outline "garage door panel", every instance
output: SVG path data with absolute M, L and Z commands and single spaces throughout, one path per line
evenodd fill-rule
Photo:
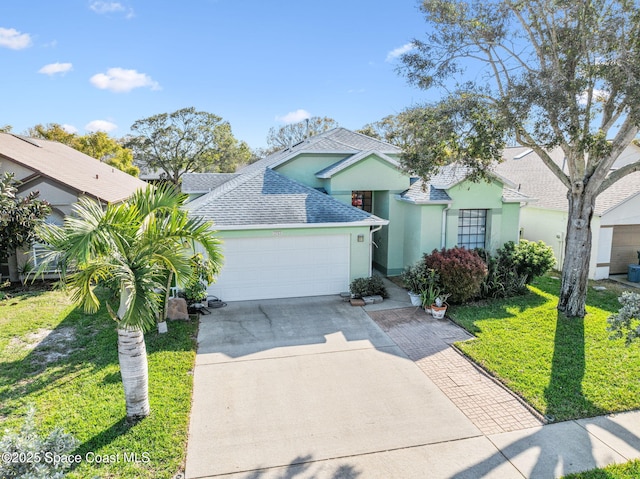
M 227 301 L 307 296 L 332 294 L 347 290 L 350 270 L 350 235 L 293 236 L 246 238 L 229 238 L 224 241 L 222 247 L 225 258 L 224 266 L 217 282 L 209 287 L 209 293 Z
M 616 225 L 613 230 L 611 255 L 610 262 L 610 274 L 620 274 L 627 273 L 629 264 L 637 264 L 638 260 L 637 251 L 640 250 L 640 225 Z

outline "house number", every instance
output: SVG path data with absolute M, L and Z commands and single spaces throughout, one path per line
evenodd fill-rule
M 282 231 L 272 231 L 272 236 L 277 237 L 281 237 L 282 235 Z

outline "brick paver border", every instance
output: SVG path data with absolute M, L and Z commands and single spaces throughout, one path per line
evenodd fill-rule
M 471 335 L 447 319 L 438 321 L 419 308 L 403 308 L 378 311 L 368 311 L 369 316 L 379 325 L 404 352 L 480 430 L 485 435 L 518 430 L 543 425 L 544 421 L 519 398 L 460 353 L 451 345 L 455 342 L 471 339 Z

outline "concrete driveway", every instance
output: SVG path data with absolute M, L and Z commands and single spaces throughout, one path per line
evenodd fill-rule
M 463 463 L 481 461 L 497 452 L 478 430 L 368 316 L 362 308 L 351 306 L 333 296 L 325 297 L 231 303 L 201 318 L 186 469 L 186 478 L 197 478 L 236 473 L 229 477 L 255 478 L 278 477 L 341 477 L 388 477 L 391 470 L 396 477 L 427 477 L 447 476 L 457 471 L 455 457 L 464 457 Z M 497 477 L 510 477 L 511 471 L 489 461 L 485 466 Z M 429 457 L 440 459 L 430 463 Z

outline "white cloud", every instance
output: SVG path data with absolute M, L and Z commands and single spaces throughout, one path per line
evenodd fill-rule
M 73 134 L 77 133 L 78 131 L 78 129 L 72 125 L 67 124 L 63 124 L 62 123 L 61 128 L 68 133 Z
M 85 125 L 85 130 L 92 132 L 100 131 L 109 132 L 114 130 L 118 128 L 116 124 L 105 120 L 94 120 Z
M 39 73 L 46 74 L 51 76 L 57 74 L 64 74 L 67 72 L 72 70 L 72 63 L 61 63 L 55 62 L 57 63 L 48 64 L 42 67 L 38 72 Z
M 116 67 L 108 69 L 106 73 L 100 73 L 91 77 L 90 82 L 96 87 L 100 89 L 106 89 L 115 92 L 128 92 L 136 88 L 148 87 L 154 90 L 160 90 L 161 88 L 159 84 L 146 74 L 139 73 L 135 70 L 128 70 Z
M 296 123 L 302 121 L 306 119 L 311 118 L 311 114 L 303 109 L 299 109 L 288 113 L 283 116 L 276 116 L 275 119 L 276 121 L 280 121 L 286 124 Z
M 404 54 L 407 53 L 415 48 L 414 44 L 410 42 L 405 44 L 402 46 L 394 49 L 387 54 L 386 61 L 390 62 L 394 60 Z
M 609 92 L 605 90 L 601 89 L 594 89 L 592 93 L 592 101 L 599 102 L 605 102 L 609 97 Z M 581 94 L 577 96 L 578 102 L 580 105 L 585 106 L 587 103 L 588 95 L 587 91 L 581 93 Z
M 99 14 L 118 13 L 122 12 L 125 13 L 125 18 L 129 19 L 134 17 L 134 12 L 132 8 L 126 7 L 120 3 L 116 2 L 95 1 L 90 4 L 89 8 L 93 11 Z
M 31 39 L 30 35 L 25 33 L 21 33 L 13 28 L 8 28 L 10 29 L 0 27 L 0 47 L 5 47 L 10 49 L 17 50 L 23 49 L 29 47 L 31 44 Z

